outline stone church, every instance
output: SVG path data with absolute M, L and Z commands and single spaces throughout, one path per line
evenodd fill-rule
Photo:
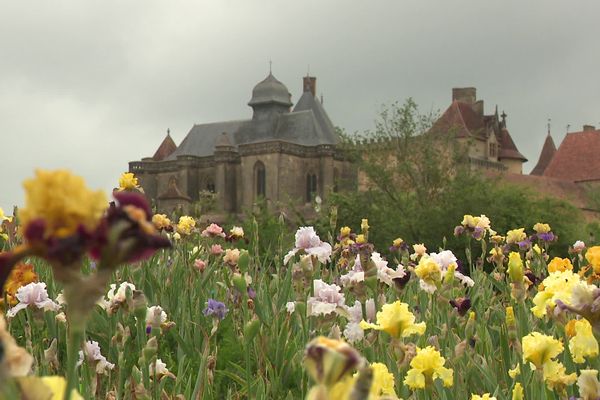
M 353 186 L 356 180 L 351 163 L 345 159 L 338 145 L 339 137 L 321 102 L 316 97 L 316 77 L 303 77 L 303 92 L 293 109 L 292 97 L 286 86 L 270 74 L 253 88 L 251 98 L 248 104 L 252 109 L 252 118 L 194 125 L 178 147 L 168 133 L 153 156 L 129 163 L 129 171 L 135 173 L 146 194 L 159 211 L 168 213 L 178 210 L 191 213 L 195 206 L 207 193 L 215 197 L 216 214 L 240 213 L 253 207 L 262 198 L 272 208 L 301 207 L 310 203 L 318 197 L 325 200 L 331 191 Z

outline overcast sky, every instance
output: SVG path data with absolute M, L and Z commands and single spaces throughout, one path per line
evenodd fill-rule
M 22 180 L 32 175 L 35 168 L 68 168 L 85 177 L 91 187 L 110 190 L 131 161 L 152 155 L 169 129 L 178 145 L 194 123 L 249 118 L 252 110 L 247 106 L 253 86 L 268 74 L 269 60 L 273 62 L 273 74 L 289 88 L 294 102 L 301 94 L 301 79 L 308 71 L 317 77 L 317 89 L 334 124 L 352 132 L 371 128 L 380 105 L 413 97 L 424 111 L 445 109 L 451 102 L 451 87 L 476 86 L 478 98 L 484 100 L 486 113 L 492 113 L 496 104 L 507 113 L 507 125 L 520 151 L 531 161 L 524 166 L 527 173 L 534 166 L 546 134 L 547 119 L 552 117 L 552 133 L 558 146 L 569 123 L 573 132 L 585 124 L 600 125 L 600 1 L 506 0 L 499 1 L 463 0 L 395 0 L 383 1 L 315 0 L 293 1 L 276 0 L 152 1 L 74 1 L 0 1 L 0 129 L 2 140 L 0 207 L 10 213 L 13 204 L 23 204 Z

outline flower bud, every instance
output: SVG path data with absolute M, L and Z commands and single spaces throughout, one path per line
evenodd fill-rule
M 513 283 L 522 283 L 524 275 L 523 264 L 520 254 L 517 252 L 511 252 L 509 255 L 508 267 L 508 271 L 510 278 Z
M 238 266 L 241 272 L 243 273 L 247 271 L 250 259 L 249 254 L 247 250 L 241 250 L 240 253 L 238 261 Z
M 253 319 L 246 324 L 244 328 L 244 338 L 246 342 L 246 343 L 250 343 L 258 333 L 260 329 L 261 323 L 260 325 L 260 320 L 256 319 Z
M 361 357 L 358 352 L 344 341 L 330 339 L 322 336 L 315 339 L 308 344 L 305 353 L 304 364 L 310 376 L 314 379 L 317 384 L 322 384 L 329 388 L 349 374 L 360 364 Z
M 151 360 L 157 354 L 158 350 L 158 343 L 155 335 L 148 340 L 143 350 L 143 357 L 147 360 Z

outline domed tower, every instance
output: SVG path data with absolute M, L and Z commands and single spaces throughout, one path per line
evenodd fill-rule
M 286 86 L 275 78 L 270 72 L 269 75 L 255 86 L 252 92 L 252 97 L 248 104 L 253 108 L 253 119 L 259 121 L 269 120 L 280 114 L 289 112 L 292 105 L 291 96 Z

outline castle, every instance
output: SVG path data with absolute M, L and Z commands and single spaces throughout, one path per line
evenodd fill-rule
M 286 86 L 270 73 L 265 79 L 254 86 L 249 104 L 252 109 L 252 118 L 194 125 L 178 147 L 168 133 L 153 156 L 129 163 L 129 170 L 136 174 L 146 194 L 161 212 L 171 212 L 178 210 L 189 213 L 193 205 L 208 193 L 213 193 L 216 198 L 216 214 L 240 213 L 250 208 L 262 199 L 271 207 L 300 206 L 308 204 L 318 196 L 324 200 L 330 192 L 354 181 L 352 167 L 338 147 L 339 137 L 321 102 L 316 97 L 316 78 L 308 76 L 303 78 L 302 94 L 293 109 L 290 94 Z
M 294 108 L 288 88 L 270 73 L 265 79 L 254 86 L 249 104 L 252 109 L 252 118 L 194 125 L 178 147 L 168 133 L 153 156 L 129 163 L 129 171 L 135 173 L 146 193 L 158 210 L 169 213 L 175 211 L 194 212 L 193 206 L 209 195 L 215 200 L 213 214 L 239 214 L 264 200 L 271 209 L 291 207 L 308 209 L 312 201 L 319 198 L 325 200 L 333 190 L 363 188 L 362 179 L 340 148 L 338 135 L 321 102 L 316 97 L 316 77 L 303 77 L 302 93 Z M 508 130 L 505 113 L 484 114 L 484 100 L 477 100 L 475 87 L 453 88 L 451 104 L 433 124 L 428 134 L 451 134 L 468 149 L 468 160 L 472 169 L 494 174 L 500 173 L 505 181 L 529 187 L 538 192 L 568 200 L 594 217 L 597 212 L 588 209 L 587 198 L 583 184 L 600 182 L 600 131 L 586 124 L 582 132 L 569 133 L 558 150 L 549 132 L 536 166 L 529 175 L 523 174 L 523 165 L 527 160 L 518 149 Z

